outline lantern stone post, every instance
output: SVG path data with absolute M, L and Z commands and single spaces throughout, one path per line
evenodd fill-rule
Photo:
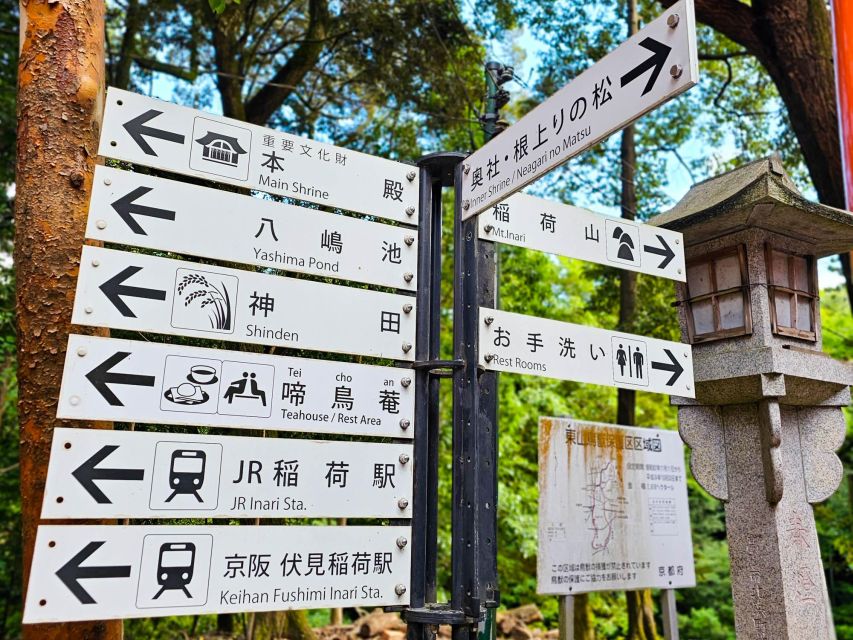
M 785 171 L 777 154 L 694 186 L 673 209 L 652 219 L 651 224 L 683 232 L 687 262 L 687 283 L 676 285 L 682 338 L 693 345 L 696 399 L 676 398 L 680 434 L 691 450 L 691 469 L 699 484 L 725 504 L 737 638 L 741 640 L 830 640 L 835 638 L 812 506 L 830 497 L 842 480 L 842 465 L 836 454 L 846 434 L 842 407 L 849 405 L 853 367 L 823 354 L 816 263 L 818 257 L 849 251 L 853 245 L 853 214 L 805 200 Z

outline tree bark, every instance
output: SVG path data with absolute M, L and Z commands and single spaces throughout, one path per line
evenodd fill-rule
M 142 22 L 143 15 L 139 5 L 139 0 L 128 0 L 125 11 L 124 30 L 120 47 L 113 62 L 111 72 L 111 86 L 126 90 L 130 88 L 131 72 L 133 61 L 133 55 L 135 51 L 135 40 Z
M 654 604 L 651 591 L 647 589 L 638 591 L 626 591 L 626 601 L 629 612 L 634 611 L 640 612 L 638 616 L 633 616 L 629 615 L 629 626 L 627 636 L 627 640 L 658 640 L 659 636 L 657 630 L 654 615 Z
M 638 201 L 636 185 L 636 146 L 634 125 L 630 125 L 623 130 L 620 149 L 621 207 L 621 215 L 623 219 L 631 221 L 635 220 L 638 208 Z M 627 639 L 632 640 L 656 640 L 658 636 L 654 614 L 653 602 L 650 590 L 645 590 L 625 593 L 629 625 Z M 620 290 L 619 329 L 630 333 L 635 331 L 637 294 L 637 272 L 620 269 Z M 636 391 L 627 389 L 619 389 L 617 393 L 617 423 L 631 427 L 636 424 Z M 638 33 L 638 26 L 637 0 L 626 0 L 628 36 Z M 637 246 L 635 250 L 640 251 L 641 247 Z
M 839 208 L 845 208 L 844 185 L 838 126 L 830 14 L 825 0 L 753 0 L 751 6 L 735 0 L 696 0 L 695 5 L 698 19 L 737 43 L 758 59 L 771 77 L 787 109 L 791 126 L 801 148 L 810 176 L 821 202 Z M 840 258 L 850 304 L 853 311 L 853 285 L 849 254 L 840 254 Z M 675 0 L 662 0 L 664 6 L 671 6 Z
M 595 640 L 595 631 L 593 626 L 588 593 L 574 595 L 574 636 L 573 640 Z
M 21 49 L 18 73 L 18 113 L 14 260 L 17 280 L 17 309 L 21 487 L 24 581 L 26 590 L 41 506 L 53 428 L 60 425 L 79 427 L 112 425 L 60 421 L 55 418 L 68 334 L 102 114 L 104 81 L 104 0 L 31 0 L 21 3 Z M 120 640 L 122 633 L 121 620 L 24 626 L 23 637 L 28 640 Z

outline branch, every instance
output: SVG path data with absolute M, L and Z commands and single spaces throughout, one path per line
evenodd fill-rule
M 162 62 L 155 59 L 145 58 L 138 56 L 131 56 L 138 66 L 148 70 L 167 74 L 182 80 L 189 82 L 194 82 L 199 74 L 197 70 L 188 69 L 175 65 Z
M 738 52 L 724 53 L 700 53 L 698 57 L 700 61 L 726 61 L 735 58 L 753 55 L 747 51 L 736 51 Z
M 746 49 L 750 53 L 760 59 L 763 52 L 763 46 L 753 29 L 755 16 L 751 7 L 738 0 L 695 0 L 695 8 L 697 19 L 701 22 L 711 27 Z M 661 4 L 667 8 L 673 5 L 678 0 L 660 0 Z
M 287 62 L 274 75 L 246 104 L 246 120 L 256 124 L 265 124 L 291 94 L 292 90 L 284 88 L 280 85 L 298 86 L 307 74 L 312 70 L 324 48 L 326 32 L 331 22 L 327 0 L 309 0 L 309 21 L 304 39 Z

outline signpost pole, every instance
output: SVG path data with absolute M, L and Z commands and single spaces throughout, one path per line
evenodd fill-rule
M 664 638 L 667 640 L 679 640 L 678 624 L 675 593 L 675 589 L 665 589 L 661 591 L 661 609 L 663 624 Z
M 480 553 L 482 594 L 486 618 L 479 640 L 494 640 L 496 632 L 496 611 L 499 604 L 499 594 L 497 574 L 497 467 L 498 445 L 497 435 L 498 391 L 497 373 L 492 371 L 481 371 L 479 377 L 479 422 L 477 426 L 477 437 L 481 439 L 481 460 L 478 472 L 483 510 L 480 523 L 483 542 Z M 512 78 L 512 69 L 494 61 L 486 62 L 485 71 L 487 94 L 487 111 L 483 116 L 483 126 L 487 142 L 502 131 L 498 122 L 500 109 L 508 98 L 507 92 L 500 86 Z M 477 305 L 482 306 L 497 306 L 497 277 L 498 263 L 496 243 L 479 240 L 476 225 L 470 232 L 477 247 L 478 296 Z M 477 313 L 471 315 L 476 319 Z
M 471 636 L 470 622 L 479 621 L 481 612 L 480 571 L 481 525 L 479 468 L 483 453 L 480 446 L 480 397 L 478 386 L 478 343 L 477 339 L 479 266 L 476 227 L 469 221 L 463 221 L 461 215 L 462 179 L 464 168 L 461 162 L 455 169 L 454 247 L 454 312 L 453 316 L 454 358 L 462 360 L 464 365 L 453 373 L 453 423 L 452 536 L 451 552 L 452 584 L 451 607 L 464 613 L 466 621 L 453 627 L 453 640 L 468 640 Z
M 417 292 L 417 319 L 414 438 L 418 445 L 414 450 L 414 487 L 412 511 L 412 572 L 410 609 L 422 610 L 436 602 L 438 515 L 438 497 L 439 395 L 440 369 L 444 364 L 440 360 L 441 268 L 442 190 L 453 185 L 453 170 L 464 155 L 457 153 L 436 153 L 423 157 L 418 163 L 420 172 L 419 217 L 419 248 L 418 279 L 422 283 Z M 410 615 L 406 612 L 408 640 L 424 640 L 431 637 L 429 615 Z
M 570 595 L 559 596 L 558 600 L 559 612 L 559 640 L 574 640 L 574 604 L 575 606 L 574 596 Z

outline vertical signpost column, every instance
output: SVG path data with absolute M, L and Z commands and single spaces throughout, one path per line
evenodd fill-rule
M 464 156 L 458 153 L 435 153 L 420 159 L 419 232 L 420 239 L 418 277 L 422 285 L 417 292 L 417 334 L 415 352 L 415 425 L 414 436 L 419 445 L 415 450 L 414 468 L 415 472 L 412 517 L 412 571 L 410 607 L 405 613 L 408 640 L 425 640 L 430 636 L 426 628 L 435 625 L 434 612 L 426 609 L 436 601 L 438 490 L 439 403 L 439 373 L 448 364 L 440 361 L 441 266 L 442 192 L 444 187 L 451 186 L 454 168 Z

